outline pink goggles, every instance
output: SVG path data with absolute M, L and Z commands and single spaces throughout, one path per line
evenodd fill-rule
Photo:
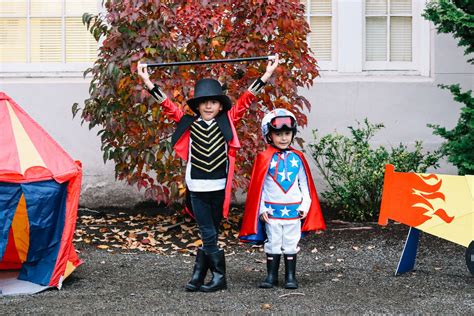
M 279 116 L 281 117 L 276 117 L 271 120 L 270 123 L 271 127 L 278 130 L 281 129 L 286 126 L 288 129 L 292 129 L 296 127 L 296 122 L 293 117 L 287 116 Z

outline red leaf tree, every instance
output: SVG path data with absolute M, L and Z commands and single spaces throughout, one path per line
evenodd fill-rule
M 146 196 L 166 203 L 183 200 L 184 163 L 174 156 L 170 143 L 170 138 L 175 126 L 164 117 L 159 106 L 144 89 L 136 72 L 137 61 L 162 62 L 263 56 L 278 53 L 283 61 L 259 97 L 259 102 L 255 103 L 237 127 L 242 146 L 238 153 L 234 186 L 245 190 L 248 186 L 254 155 L 264 147 L 260 131 L 260 123 L 265 111 L 277 107 L 286 108 L 294 113 L 301 127 L 308 123 L 303 110 L 310 110 L 310 103 L 298 93 L 298 87 L 310 87 L 318 73 L 316 60 L 312 57 L 306 40 L 309 28 L 304 15 L 304 8 L 298 0 L 284 1 L 261 0 L 245 1 L 240 0 L 224 1 L 161 1 L 129 0 L 129 1 L 105 1 L 106 15 L 84 15 L 82 19 L 96 39 L 102 41 L 96 62 L 85 74 L 91 73 L 90 95 L 82 109 L 75 104 L 73 108 L 74 114 L 81 111 L 82 123 L 87 122 L 90 129 L 99 125 L 104 161 L 114 160 L 116 178 L 146 189 Z M 266 62 L 214 64 L 156 69 L 151 77 L 175 103 L 185 105 L 185 101 L 191 97 L 196 80 L 208 77 L 219 79 L 227 87 L 229 96 L 234 102 L 256 78 L 265 72 Z

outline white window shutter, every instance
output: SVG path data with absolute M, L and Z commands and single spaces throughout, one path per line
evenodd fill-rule
M 332 0 L 309 0 L 309 7 L 306 8 L 306 12 L 309 16 L 310 32 L 308 40 L 309 40 L 309 45 L 315 56 L 318 61 L 332 61 Z M 300 1 L 303 3 L 307 4 L 307 1 Z
M 0 63 L 16 62 L 23 63 L 27 63 L 27 27 L 26 18 L 16 18 L 14 19 L 0 18 Z
M 310 47 L 314 54 L 317 60 L 324 61 L 330 61 L 331 59 L 332 42 L 331 29 L 331 17 L 321 16 L 317 16 L 315 17 L 311 17 L 310 21 L 311 32 L 309 38 L 310 43 Z
M 366 61 L 387 61 L 387 18 L 383 17 L 367 17 L 366 22 Z
M 62 0 L 30 0 L 30 15 L 33 17 L 60 17 L 62 14 Z
M 65 4 L 66 5 L 65 10 L 66 17 L 67 16 L 77 16 L 82 17 L 82 14 L 85 13 L 97 14 L 98 12 L 97 0 L 67 0 Z
M 63 62 L 63 55 L 62 18 L 62 0 L 30 0 L 30 58 L 32 63 L 48 63 L 53 62 L 58 63 Z
M 331 14 L 332 10 L 331 6 L 332 0 L 311 0 L 310 7 L 310 11 L 309 9 L 310 14 Z
M 412 13 L 412 0 L 390 0 L 390 14 L 406 14 L 411 15 Z
M 27 62 L 27 56 L 26 52 L 27 48 L 27 22 L 26 18 L 27 14 L 27 10 L 26 1 L 12 0 L 14 1 L 2 1 L 0 8 L 0 63 L 19 62 Z
M 391 17 L 390 30 L 390 61 L 412 61 L 412 17 Z
M 43 63 L 54 62 L 63 62 L 62 37 L 62 22 L 61 18 L 32 18 L 31 21 L 30 33 L 31 51 L 31 62 Z
M 67 17 L 66 20 L 66 24 L 65 33 L 66 43 L 65 47 L 66 51 L 66 62 L 83 62 L 94 61 L 97 56 L 97 43 L 93 37 L 82 23 L 82 18 L 76 17 Z
M 6 0 L 1 0 L 3 1 L 0 1 L 1 5 L 0 6 L 0 17 L 5 17 L 9 15 L 21 16 L 26 17 L 27 4 L 26 1 L 12 0 L 10 1 Z
M 387 0 L 366 0 L 365 14 L 368 15 L 386 15 L 387 13 Z

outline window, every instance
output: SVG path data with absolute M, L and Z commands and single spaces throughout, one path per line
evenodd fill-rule
M 425 7 L 425 2 L 421 0 L 300 0 L 305 5 L 307 19 L 311 32 L 308 37 L 309 45 L 313 51 L 322 71 L 335 71 L 341 74 L 347 73 L 364 75 L 373 72 L 399 73 L 428 76 L 430 67 L 430 24 L 421 15 Z
M 365 53 L 366 69 L 388 69 L 392 68 L 401 69 L 412 69 L 413 56 L 412 33 L 413 29 L 412 0 L 366 0 L 365 5 Z
M 84 70 L 84 65 L 89 64 L 97 58 L 97 43 L 82 23 L 82 16 L 83 12 L 97 13 L 101 2 L 97 0 L 0 0 L 0 71 L 13 72 L 20 72 Z
M 300 2 L 305 5 L 306 11 L 307 21 L 310 27 L 311 32 L 309 35 L 308 42 L 311 49 L 314 53 L 319 65 L 324 69 L 333 69 L 333 55 L 334 57 L 333 48 L 334 48 L 333 41 L 333 25 L 334 21 L 333 16 L 333 0 L 301 0 Z

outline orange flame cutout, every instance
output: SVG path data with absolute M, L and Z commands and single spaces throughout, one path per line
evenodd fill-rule
M 449 223 L 455 218 L 448 215 L 444 209 L 435 209 L 433 202 L 437 199 L 445 200 L 445 195 L 439 191 L 443 182 L 436 174 L 425 175 L 421 175 L 414 173 L 400 173 L 394 172 L 394 167 L 390 165 L 386 167 L 386 175 L 384 183 L 384 193 L 379 221 L 380 224 L 384 224 L 389 218 L 408 225 L 414 227 L 418 226 L 429 220 L 434 216 L 437 216 L 445 222 Z

